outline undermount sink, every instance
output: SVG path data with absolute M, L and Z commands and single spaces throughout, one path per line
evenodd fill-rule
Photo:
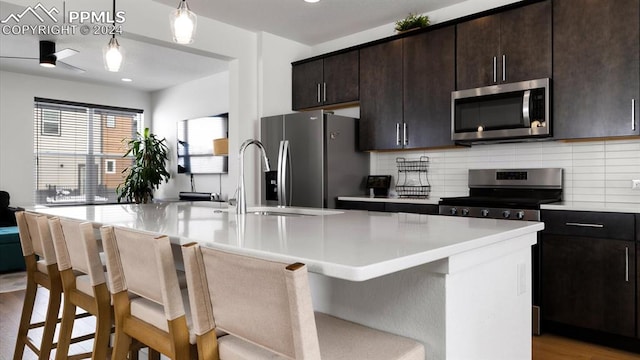
M 321 216 L 341 214 L 344 213 L 341 211 L 330 210 L 322 209 L 300 208 L 289 208 L 267 207 L 251 207 L 247 209 L 247 213 L 250 214 L 264 216 Z

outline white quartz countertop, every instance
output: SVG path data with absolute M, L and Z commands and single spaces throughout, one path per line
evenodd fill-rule
M 340 196 L 337 200 L 348 201 L 353 201 L 376 202 L 396 203 L 419 204 L 430 204 L 437 205 L 440 199 L 438 198 L 419 199 L 413 198 L 402 198 L 380 197 L 358 196 Z
M 205 202 L 170 202 L 157 204 L 133 205 L 109 205 L 38 208 L 32 210 L 45 214 L 91 221 L 96 223 L 122 226 L 165 234 L 171 237 L 173 244 L 183 244 L 197 242 L 205 246 L 278 261 L 306 263 L 310 271 L 332 277 L 354 281 L 362 281 L 443 259 L 461 253 L 542 230 L 544 223 L 398 213 L 383 213 L 362 211 L 291 208 L 290 212 L 310 212 L 321 215 L 313 216 L 281 216 L 248 214 L 240 216 L 220 208 L 218 204 Z M 264 211 L 274 208 L 260 208 Z
M 633 213 L 640 214 L 640 204 L 631 204 L 633 203 L 625 204 L 615 203 L 615 204 L 600 202 L 590 202 L 569 201 L 565 202 L 560 202 L 540 205 L 542 210 L 554 210 L 577 211 L 611 212 L 624 213 Z

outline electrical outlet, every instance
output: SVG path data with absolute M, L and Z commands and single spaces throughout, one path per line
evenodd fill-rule
M 633 180 L 632 181 L 632 189 L 636 190 L 640 190 L 640 181 L 639 179 L 635 179 Z

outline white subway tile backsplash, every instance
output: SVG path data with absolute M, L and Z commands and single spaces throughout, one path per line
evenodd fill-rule
M 431 198 L 468 195 L 468 169 L 489 168 L 517 168 L 558 167 L 564 169 L 564 191 L 563 198 L 568 201 L 605 202 L 605 205 L 614 204 L 640 204 L 640 191 L 631 190 L 631 179 L 640 179 L 640 139 L 628 139 L 624 140 L 602 140 L 590 142 L 540 142 L 475 145 L 470 148 L 430 151 L 382 152 L 371 154 L 371 173 L 393 175 L 395 184 L 397 173 L 396 158 L 417 159 L 421 156 L 428 156 L 430 161 L 428 179 L 431 186 Z

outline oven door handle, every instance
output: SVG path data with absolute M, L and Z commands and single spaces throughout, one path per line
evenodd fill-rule
M 530 111 L 530 103 L 531 91 L 529 90 L 524 91 L 522 106 L 522 114 L 523 124 L 525 128 L 530 128 L 531 126 Z

